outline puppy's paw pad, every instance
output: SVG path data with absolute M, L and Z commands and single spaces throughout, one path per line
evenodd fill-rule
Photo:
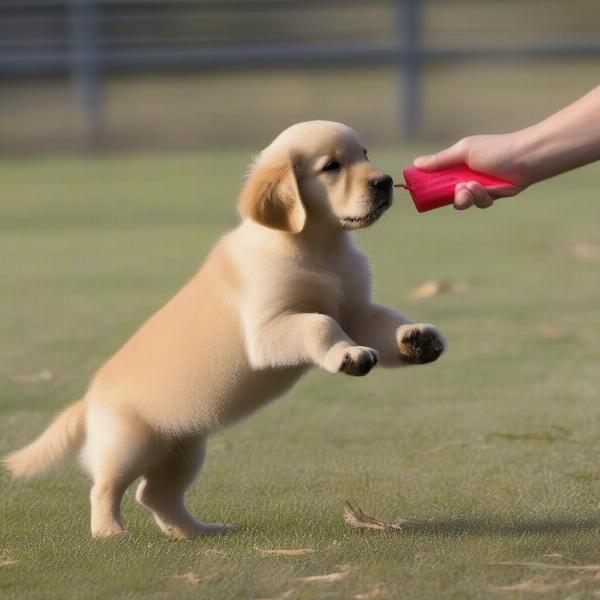
M 446 344 L 443 336 L 434 326 L 430 325 L 416 324 L 418 325 L 403 325 L 398 329 L 397 336 L 400 356 L 402 360 L 411 364 L 423 364 L 435 361 L 444 351 Z
M 354 376 L 363 376 L 369 373 L 372 368 L 378 363 L 378 354 L 374 349 L 361 346 L 346 348 L 339 371 Z

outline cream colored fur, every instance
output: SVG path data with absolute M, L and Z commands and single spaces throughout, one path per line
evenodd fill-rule
M 317 366 L 331 373 L 365 375 L 377 362 L 389 368 L 435 360 L 445 347 L 441 334 L 430 325 L 415 325 L 397 311 L 371 302 L 369 266 L 364 255 L 356 248 L 348 230 L 369 226 L 391 205 L 391 180 L 369 161 L 356 132 L 341 124 L 315 120 L 290 127 L 262 152 L 251 169 L 240 199 L 241 225 L 221 238 L 196 275 L 97 372 L 83 400 L 66 409 L 35 442 L 5 458 L 5 465 L 16 476 L 27 476 L 43 471 L 79 451 L 93 481 L 91 493 L 91 528 L 94 536 L 104 537 L 124 532 L 119 506 L 125 489 L 140 476 L 136 499 L 151 511 L 158 525 L 169 535 L 184 537 L 223 532 L 226 525 L 201 523 L 185 508 L 184 495 L 203 463 L 207 436 L 286 392 L 309 367 Z

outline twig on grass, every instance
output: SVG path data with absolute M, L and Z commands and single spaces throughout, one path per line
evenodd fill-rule
M 580 443 L 580 440 L 574 439 L 571 434 L 571 431 L 564 426 L 553 424 L 548 430 L 541 432 L 524 432 L 520 433 L 510 432 L 491 432 L 486 435 L 486 439 L 499 438 L 510 441 L 533 441 L 550 443 L 560 441 L 566 441 L 574 443 Z
M 435 454 L 446 450 L 455 447 L 463 447 L 468 446 L 476 442 L 462 441 L 457 441 L 455 442 L 450 442 L 438 445 L 427 449 L 422 451 L 421 453 L 427 455 Z
M 532 561 L 515 562 L 511 561 L 499 561 L 497 562 L 489 563 L 488 566 L 504 566 L 527 567 L 531 568 L 555 570 L 581 572 L 600 573 L 600 564 L 578 565 L 564 565 L 549 563 L 544 563 Z
M 8 559 L 0 559 L 0 567 L 2 567 L 16 564 L 20 562 L 20 560 Z
M 299 556 L 309 554 L 314 552 L 314 550 L 306 548 L 292 549 L 267 549 L 255 548 L 255 550 L 264 556 Z
M 379 583 L 374 589 L 367 592 L 354 594 L 353 599 L 356 600 L 371 600 L 371 599 L 384 597 L 385 593 L 386 595 L 384 584 Z
M 204 555 L 227 556 L 226 552 L 223 551 L 218 549 L 207 549 L 202 552 L 203 556 Z
M 174 575 L 170 578 L 192 585 L 197 585 L 208 581 L 214 578 L 217 575 L 198 575 L 192 572 L 187 572 L 189 573 Z
M 516 584 L 501 586 L 493 586 L 492 589 L 496 591 L 513 592 L 519 592 L 524 591 L 538 593 L 546 593 L 574 587 L 582 583 L 582 579 L 578 579 L 567 581 L 549 582 L 532 579 L 524 580 Z
M 335 583 L 344 580 L 349 574 L 355 570 L 355 567 L 348 565 L 344 565 L 344 567 L 338 572 L 331 573 L 322 575 L 318 575 L 308 576 L 298 578 L 298 581 L 305 583 Z

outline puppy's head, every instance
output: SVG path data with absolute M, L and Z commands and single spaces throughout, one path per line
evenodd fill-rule
M 247 182 L 241 194 L 239 209 L 241 214 L 265 226 L 292 233 L 299 233 L 308 227 L 331 226 L 347 229 L 357 229 L 369 226 L 392 204 L 393 180 L 369 161 L 366 149 L 354 130 L 342 124 L 328 121 L 311 121 L 293 125 L 277 137 L 259 156 L 251 168 Z

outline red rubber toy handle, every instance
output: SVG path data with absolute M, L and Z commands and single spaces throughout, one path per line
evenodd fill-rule
M 409 191 L 416 207 L 419 212 L 425 212 L 433 209 L 452 204 L 454 200 L 456 184 L 464 182 L 476 181 L 492 193 L 495 189 L 515 187 L 511 182 L 474 171 L 463 165 L 459 165 L 436 171 L 424 171 L 412 166 L 403 170 L 406 185 L 400 185 Z

